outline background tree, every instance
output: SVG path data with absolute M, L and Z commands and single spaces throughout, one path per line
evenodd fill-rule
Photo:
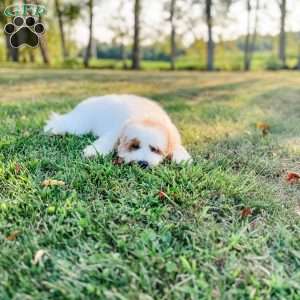
M 287 7 L 287 0 L 277 0 L 280 10 L 280 26 L 279 45 L 279 58 L 281 61 L 284 68 L 286 65 L 286 27 Z
M 93 36 L 93 31 L 94 13 L 93 15 L 94 2 L 93 0 L 89 0 L 88 2 L 89 20 L 89 36 L 88 43 L 84 56 L 84 66 L 87 68 L 89 65 L 89 61 L 91 56 L 91 52 Z
M 54 7 L 56 14 L 58 22 L 58 26 L 60 35 L 61 50 L 63 59 L 65 61 L 70 55 L 70 48 L 69 50 L 70 44 L 69 46 L 70 42 L 67 38 L 68 34 L 70 37 L 70 32 L 66 34 L 66 29 L 71 28 L 73 27 L 76 20 L 80 17 L 81 13 L 81 4 L 80 2 L 76 0 L 71 3 L 64 3 L 64 1 L 56 0 L 55 0 L 54 5 L 55 3 Z
M 50 57 L 48 49 L 47 38 L 47 33 L 45 32 L 44 34 L 40 35 L 39 40 L 39 46 L 42 59 L 44 64 L 49 65 L 50 63 Z M 43 23 L 43 17 L 41 14 L 39 17 L 39 22 L 42 23 Z M 38 5 L 40 4 L 40 2 L 39 0 L 35 0 L 34 3 Z M 29 4 L 32 3 L 32 2 L 28 0 L 24 1 Z
M 61 4 L 59 0 L 55 0 L 55 7 L 56 13 L 58 20 L 59 29 L 60 33 L 61 44 L 62 52 L 62 56 L 65 61 L 68 56 L 68 52 L 66 44 L 64 28 L 63 13 L 62 14 Z
M 170 18 L 169 18 L 171 30 L 170 39 L 170 45 L 171 53 L 170 57 L 171 69 L 174 70 L 175 70 L 176 66 L 176 27 L 175 21 L 176 3 L 177 5 L 176 0 L 170 0 L 169 10 L 170 12 Z
M 167 0 L 164 4 L 164 10 L 167 15 L 167 21 L 170 27 L 169 43 L 170 61 L 170 66 L 171 70 L 176 70 L 176 62 L 180 46 L 178 45 L 180 42 L 180 38 L 191 28 L 187 28 L 190 21 L 187 16 L 190 11 L 190 5 L 189 1 L 181 0 Z M 163 32 L 157 33 L 163 36 Z M 157 31 L 161 31 L 161 28 Z
M 82 5 L 81 1 L 77 0 L 75 1 L 73 0 L 72 3 L 65 3 L 63 6 L 63 12 L 62 10 L 63 16 L 63 20 L 65 24 L 64 28 L 65 36 L 65 41 L 68 55 L 70 56 L 70 51 L 71 51 L 70 47 L 72 46 L 72 40 L 71 38 L 73 30 L 74 32 L 74 27 L 76 22 L 81 16 L 82 9 Z
M 132 69 L 136 70 L 140 69 L 140 60 L 141 56 L 140 45 L 140 25 L 141 5 L 141 1 L 143 0 L 135 0 L 134 5 L 134 39 L 133 43 L 132 60 Z
M 213 3 L 212 0 L 205 0 L 205 13 L 207 28 L 208 37 L 207 46 L 207 70 L 210 71 L 214 70 L 214 49 L 213 30 L 213 24 L 212 11 L 212 7 Z
M 204 15 L 203 19 L 207 29 L 206 57 L 206 69 L 209 71 L 213 71 L 215 68 L 215 44 L 213 34 L 214 20 L 213 13 L 215 14 L 217 19 L 223 19 L 230 7 L 236 0 L 193 0 L 192 3 L 194 5 L 200 5 L 201 11 L 203 11 Z M 203 13 L 200 14 L 203 16 Z
M 300 33 L 298 33 L 298 46 L 297 61 L 297 69 L 300 70 Z
M 255 13 L 255 18 L 254 25 L 253 34 L 251 34 L 251 18 L 253 9 L 251 0 L 246 0 L 247 16 L 247 32 L 245 41 L 244 54 L 244 69 L 245 71 L 249 71 L 251 69 L 251 65 L 254 51 L 255 50 L 257 34 L 258 20 L 258 13 L 260 6 L 260 0 L 256 0 Z
M 49 54 L 47 41 L 47 37 L 46 33 L 45 33 L 41 35 L 39 39 L 39 46 L 42 58 L 44 64 L 49 65 L 50 63 L 50 58 Z M 39 18 L 39 22 L 43 23 L 42 17 L 41 15 Z
M 252 7 L 251 0 L 246 0 L 247 18 L 247 32 L 245 41 L 244 54 L 244 70 L 247 71 L 250 69 L 250 46 L 251 28 L 251 15 Z
M 116 15 L 112 17 L 113 22 L 112 23 L 109 27 L 109 28 L 113 33 L 114 35 L 112 40 L 113 44 L 117 44 L 119 46 L 120 52 L 120 56 L 123 63 L 123 68 L 126 69 L 128 68 L 127 64 L 127 60 L 126 43 L 130 38 L 131 36 L 131 32 L 126 15 L 124 13 L 127 0 L 120 0 L 117 10 L 117 11 Z
M 201 12 L 200 16 L 202 22 L 203 18 L 206 25 L 207 29 L 206 57 L 206 66 L 207 70 L 212 71 L 214 68 L 214 51 L 213 30 L 213 16 L 212 18 L 213 1 L 211 0 L 193 0 L 191 5 L 200 5 Z M 189 26 L 192 32 L 193 32 L 195 36 L 194 29 L 199 22 L 200 21 L 192 18 L 189 18 L 190 26 Z M 203 11 L 204 13 L 204 19 L 203 16 Z M 192 6 L 191 9 L 193 9 Z
M 10 36 L 5 33 L 4 34 L 4 42 L 6 50 L 6 60 L 9 61 L 18 62 L 19 60 L 19 49 L 17 48 L 13 48 L 10 43 Z M 4 12 L 5 8 L 13 4 L 12 1 L 8 0 L 4 0 L 0 2 L 0 23 L 3 28 L 10 20 L 1 12 Z

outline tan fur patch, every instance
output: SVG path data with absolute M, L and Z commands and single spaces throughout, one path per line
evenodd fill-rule
M 165 156 L 172 155 L 173 152 L 176 144 L 176 139 L 173 133 L 171 128 L 163 123 L 155 120 L 149 119 L 145 119 L 141 122 L 145 125 L 151 127 L 155 127 L 163 130 L 165 133 L 167 137 L 167 149 L 163 149 L 163 155 Z
M 162 121 L 150 119 L 144 119 L 139 121 L 142 124 L 149 127 L 159 128 L 159 129 L 164 131 L 167 138 L 167 145 L 166 149 L 159 149 L 162 151 L 162 155 L 166 158 L 171 159 L 176 146 L 177 145 L 181 143 L 180 137 L 174 125 L 170 124 L 172 125 L 166 124 Z M 133 141 L 128 141 L 126 136 L 121 136 L 120 140 L 119 141 L 119 149 L 121 150 L 130 151 L 129 148 L 133 149 L 138 142 L 140 145 L 140 141 L 136 139 L 131 140 Z

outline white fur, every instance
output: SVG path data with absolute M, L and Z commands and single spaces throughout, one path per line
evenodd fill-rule
M 179 133 L 164 110 L 157 104 L 145 98 L 132 95 L 110 95 L 106 96 L 89 98 L 78 105 L 70 112 L 63 115 L 53 114 L 44 128 L 45 133 L 57 135 L 63 135 L 67 133 L 77 135 L 81 135 L 91 133 L 98 137 L 96 141 L 84 149 L 84 157 L 92 157 L 98 154 L 105 156 L 117 148 L 118 154 L 127 163 L 134 161 L 146 161 L 150 165 L 156 165 L 160 163 L 168 153 L 158 154 L 151 151 L 149 147 L 152 146 L 165 150 L 171 142 L 172 144 L 172 150 L 171 157 L 175 162 L 190 161 L 191 157 L 182 145 Z M 119 144 L 123 139 L 127 141 L 133 139 L 138 139 L 140 142 L 140 148 L 130 152 Z

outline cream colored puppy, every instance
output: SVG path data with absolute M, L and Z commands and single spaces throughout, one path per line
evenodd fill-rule
M 46 133 L 57 135 L 69 134 L 80 135 L 91 133 L 98 137 L 96 141 L 84 149 L 84 157 L 92 157 L 98 155 L 106 155 L 115 150 L 117 150 L 119 158 L 123 159 L 125 163 L 136 162 L 143 167 L 158 165 L 164 158 L 168 158 L 178 163 L 188 161 L 192 161 L 190 155 L 182 145 L 179 132 L 166 113 L 159 105 L 148 99 L 132 95 L 110 95 L 106 96 L 89 98 L 78 105 L 69 113 L 62 115 L 54 114 L 47 123 L 44 129 Z

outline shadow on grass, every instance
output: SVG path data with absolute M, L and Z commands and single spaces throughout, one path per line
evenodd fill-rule
M 227 92 L 232 92 L 237 91 L 244 88 L 248 88 L 260 81 L 257 79 L 252 79 L 245 81 L 241 81 L 219 84 L 213 86 L 203 87 L 199 86 L 193 87 L 195 86 L 175 89 L 171 92 L 163 93 L 156 93 L 148 95 L 153 99 L 159 101 L 166 102 L 180 99 L 183 100 L 187 100 L 191 101 L 195 98 L 197 98 L 218 92 L 225 92 L 214 96 L 218 98 L 217 100 L 230 100 L 231 95 Z M 215 98 L 211 100 L 216 100 Z
M 4 85 L 33 83 L 37 83 L 42 81 L 51 82 L 76 81 L 107 82 L 111 82 L 113 83 L 117 81 L 121 82 L 125 81 L 134 82 L 153 82 L 157 79 L 160 82 L 170 82 L 185 78 L 193 78 L 192 74 L 186 73 L 154 72 L 145 72 L 123 71 L 116 70 L 112 72 L 111 70 L 74 70 L 72 71 L 68 70 L 46 69 L 27 70 L 11 69 L 0 70 L 0 74 L 5 71 L 5 76 L 0 76 L 0 85 Z

